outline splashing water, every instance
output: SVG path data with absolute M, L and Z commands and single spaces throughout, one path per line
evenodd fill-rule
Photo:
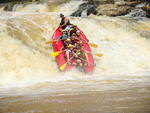
M 144 86 L 149 86 L 150 74 L 150 38 L 149 40 L 150 32 L 150 23 L 149 19 L 143 20 L 138 20 L 130 19 L 126 17 L 115 17 L 97 16 L 91 15 L 85 18 L 79 17 L 69 17 L 70 14 L 78 8 L 79 4 L 84 2 L 74 0 L 67 3 L 61 4 L 57 6 L 54 4 L 50 6 L 45 3 L 39 4 L 33 3 L 25 6 L 21 5 L 15 5 L 13 10 L 17 12 L 8 12 L 2 11 L 0 14 L 0 73 L 0 90 L 1 92 L 0 97 L 3 97 L 13 95 L 28 95 L 26 94 L 35 95 L 41 94 L 50 95 L 56 95 L 56 93 L 67 95 L 67 93 L 74 95 L 83 92 L 100 91 L 118 89 L 125 89 L 129 87 L 136 87 L 137 83 Z M 94 57 L 96 64 L 95 70 L 93 75 L 86 75 L 78 70 L 74 70 L 70 72 L 59 72 L 56 64 L 54 58 L 50 57 L 49 53 L 52 52 L 51 45 L 45 45 L 45 41 L 50 40 L 54 30 L 58 27 L 60 19 L 59 18 L 59 13 L 63 13 L 70 19 L 72 23 L 77 25 L 78 27 L 82 29 L 85 34 L 90 41 L 99 45 L 97 49 L 92 48 L 92 53 L 102 53 L 103 57 L 99 58 L 95 56 Z M 21 89 L 17 89 L 20 85 Z
M 26 6 L 25 10 L 21 9 L 21 13 L 19 12 L 2 12 L 1 15 L 1 33 L 0 32 L 1 40 L 1 65 L 1 84 L 14 84 L 18 81 L 23 83 L 29 80 L 30 82 L 50 79 L 53 76 L 62 76 L 57 67 L 55 63 L 54 59 L 49 57 L 49 52 L 52 52 L 52 50 L 46 50 L 44 42 L 50 39 L 54 31 L 57 27 L 59 23 L 60 19 L 58 17 L 59 13 L 53 12 L 37 12 L 31 8 L 29 8 L 36 4 L 30 4 Z M 150 55 L 149 51 L 150 49 L 149 45 L 150 41 L 146 37 L 140 36 L 144 33 L 149 36 L 149 29 L 150 22 L 145 20 L 141 21 L 133 21 L 133 20 L 121 17 L 120 18 L 102 17 L 92 15 L 86 18 L 80 18 L 70 17 L 71 22 L 75 24 L 81 28 L 87 36 L 91 42 L 95 43 L 99 45 L 98 49 L 92 49 L 93 53 L 102 53 L 105 55 L 100 58 L 94 56 L 96 64 L 95 71 L 92 76 L 99 76 L 103 78 L 101 75 L 121 75 L 125 74 L 129 75 L 132 74 L 136 74 L 140 72 L 145 72 L 149 71 L 150 67 Z M 79 5 L 82 1 L 75 1 L 60 5 L 60 8 L 55 9 L 59 12 L 63 12 L 66 7 L 70 8 L 75 2 Z M 45 4 L 39 4 L 35 7 L 41 7 L 38 9 L 45 6 Z M 26 12 L 26 8 L 32 10 L 33 13 Z M 139 30 L 142 33 L 140 35 Z M 18 11 L 20 11 L 17 7 Z

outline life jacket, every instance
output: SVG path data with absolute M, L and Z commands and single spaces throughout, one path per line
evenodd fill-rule
M 75 45 L 70 44 L 66 47 L 71 48 L 75 47 L 73 46 Z
M 72 41 L 74 44 L 78 42 L 79 40 L 79 38 L 77 37 L 71 37 Z

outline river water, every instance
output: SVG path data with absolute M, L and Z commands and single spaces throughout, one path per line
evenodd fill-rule
M 91 15 L 87 17 L 72 17 L 68 16 L 73 12 L 76 11 L 78 7 L 84 1 L 74 0 L 63 3 L 59 1 L 35 4 L 35 3 L 24 5 L 15 5 L 12 12 L 4 12 L 1 7 L 0 18 L 0 113 L 149 113 L 150 111 L 150 35 L 150 19 L 145 18 L 136 19 L 128 17 L 112 17 Z M 60 21 L 59 14 L 64 13 L 71 21 L 74 24 L 81 28 L 90 41 L 99 45 L 99 48 L 91 48 L 93 53 L 102 53 L 103 57 L 94 56 L 96 66 L 93 74 L 86 74 L 77 70 L 73 70 L 69 72 L 59 72 L 54 58 L 50 57 L 49 53 L 53 52 L 51 45 L 46 45 L 44 42 L 50 40 L 54 31 L 58 26 Z

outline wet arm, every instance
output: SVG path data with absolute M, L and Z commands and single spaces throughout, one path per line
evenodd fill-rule
M 63 21 L 65 21 L 63 25 L 61 25 L 61 27 L 65 26 L 68 22 L 69 21 L 66 17 L 65 20 Z

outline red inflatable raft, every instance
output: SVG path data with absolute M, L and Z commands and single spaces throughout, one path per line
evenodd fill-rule
M 86 73 L 90 73 L 93 72 L 95 66 L 93 56 L 92 56 L 90 47 L 88 43 L 88 40 L 82 31 L 77 27 L 76 28 L 75 26 L 76 30 L 80 31 L 79 34 L 80 32 L 80 36 L 83 40 L 83 41 L 82 45 L 84 49 L 86 52 L 86 61 L 88 65 L 85 66 L 84 64 L 82 67 Z M 62 52 L 57 56 L 55 57 L 59 68 L 64 64 L 67 63 L 67 65 L 63 71 L 66 71 L 74 69 L 78 67 L 78 66 L 71 65 L 73 61 L 74 62 L 77 60 L 73 59 L 69 62 L 71 62 L 71 64 L 68 64 L 67 61 L 66 56 L 66 52 L 62 51 L 64 52 Z M 53 44 L 54 53 L 55 52 L 61 51 L 64 46 L 64 44 L 62 40 L 59 40 L 57 39 L 60 39 L 59 38 L 62 34 L 62 29 L 60 28 L 58 28 L 54 33 L 52 38 L 53 40 L 58 40 L 58 41 L 55 41 Z

